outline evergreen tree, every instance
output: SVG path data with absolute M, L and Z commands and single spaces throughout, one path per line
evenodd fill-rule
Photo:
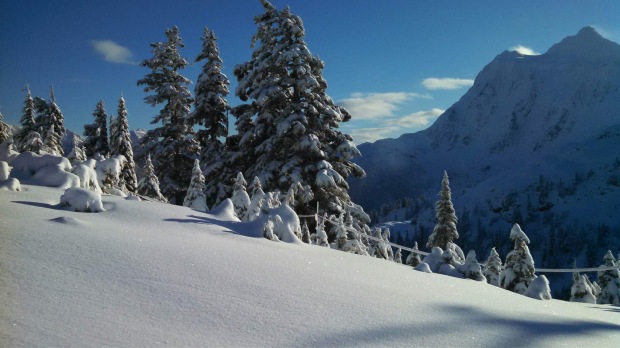
M 342 214 L 337 218 L 335 225 L 334 223 L 331 233 L 335 235 L 335 248 L 339 250 L 344 250 L 348 239 L 347 232 Z
M 309 228 L 306 221 L 304 221 L 304 223 L 302 226 L 301 235 L 302 233 L 302 239 L 301 237 L 302 242 L 307 243 L 305 244 L 310 244 L 310 235 Z
M 491 250 L 490 254 L 486 261 L 484 265 L 484 269 L 483 273 L 488 283 L 495 286 L 499 286 L 499 278 L 503 268 L 501 259 L 494 246 Z
M 49 126 L 49 116 L 48 118 L 49 112 L 48 103 L 43 98 L 36 96 L 38 97 L 34 97 L 33 102 L 35 113 L 35 121 L 34 130 L 40 134 L 40 136 L 46 135 L 50 127 Z
M 9 126 L 4 122 L 4 119 L 2 114 L 0 111 L 0 144 L 3 143 L 9 139 L 11 135 Z
M 26 142 L 23 147 L 22 151 L 29 151 L 38 154 L 48 153 L 48 149 L 45 145 L 39 133 L 35 131 L 31 131 L 28 135 Z
M 354 218 L 364 224 L 369 222 L 369 216 L 352 203 L 347 192 L 348 186 L 345 180 L 350 174 L 359 177 L 365 176 L 364 171 L 350 160 L 360 154 L 350 136 L 337 130 L 340 123 L 348 121 L 351 117 L 345 109 L 335 104 L 326 93 L 327 84 L 322 76 L 324 64 L 318 57 L 312 56 L 304 40 L 305 33 L 302 21 L 287 9 L 279 11 L 266 0 L 261 0 L 265 12 L 254 19 L 259 29 L 251 42 L 254 49 L 251 60 L 235 67 L 234 73 L 239 82 L 235 93 L 243 102 L 252 101 L 233 108 L 238 135 L 235 141 L 234 165 L 247 175 L 260 177 L 263 184 L 268 190 L 286 191 L 295 181 L 304 186 L 310 186 L 314 199 L 303 204 L 301 200 L 295 210 L 299 213 L 308 214 L 315 211 L 317 200 L 322 211 L 336 216 L 348 210 L 355 213 Z
M 463 273 L 465 278 L 474 280 L 479 281 L 487 281 L 481 269 L 480 265 L 477 260 L 475 250 L 470 250 L 467 255 L 464 263 L 462 267 Z
M 397 248 L 397 249 L 396 253 L 394 257 L 394 261 L 399 264 L 402 264 L 402 252 L 401 248 Z
M 231 199 L 234 207 L 235 213 L 241 221 L 247 221 L 248 217 L 248 211 L 250 207 L 250 200 L 248 195 L 246 191 L 246 187 L 247 183 L 244 178 L 242 173 L 239 172 L 234 183 L 234 191 Z
M 145 86 L 143 91 L 154 93 L 145 97 L 145 101 L 152 106 L 164 104 L 158 115 L 150 123 L 162 125 L 147 132 L 142 143 L 147 153 L 151 154 L 156 173 L 160 180 L 162 193 L 174 203 L 180 205 L 185 197 L 185 191 L 189 185 L 190 177 L 186 174 L 191 171 L 194 160 L 199 151 L 199 147 L 193 136 L 193 132 L 188 122 L 188 117 L 193 99 L 188 88 L 190 81 L 179 73 L 189 63 L 180 55 L 179 48 L 185 47 L 179 35 L 177 26 L 166 30 L 167 41 L 151 44 L 153 57 L 141 62 L 141 66 L 151 69 L 150 73 L 136 83 Z
M 208 211 L 208 207 L 206 203 L 206 198 L 204 193 L 205 185 L 205 179 L 203 175 L 200 167 L 200 163 L 197 158 L 194 163 L 190 185 L 187 191 L 187 194 L 184 200 L 183 206 L 192 208 L 196 210 L 205 212 Z
M 127 191 L 136 193 L 137 187 L 137 181 L 135 169 L 135 164 L 133 156 L 133 151 L 127 116 L 127 111 L 124 98 L 121 96 L 119 100 L 118 110 L 118 114 L 113 123 L 111 122 L 110 140 L 111 156 L 121 155 L 125 157 L 126 161 L 121 172 L 119 185 L 127 190 Z
M 589 282 L 586 275 L 581 275 L 575 271 L 573 279 L 573 284 L 571 288 L 571 293 L 570 302 L 578 302 L 585 303 L 596 304 L 597 298 L 594 296 L 592 287 L 588 284 Z
M 60 109 L 56 103 L 53 86 L 50 89 L 50 100 L 47 107 L 48 114 L 47 115 L 47 124 L 45 145 L 49 147 L 52 153 L 62 156 L 64 152 L 61 145 L 61 140 L 66 132 L 64 125 L 64 117 Z
M 159 186 L 159 181 L 157 177 L 149 154 L 147 157 L 144 168 L 144 177 L 139 181 L 138 186 L 138 194 L 148 197 L 152 198 L 158 201 L 167 202 L 167 199 L 161 194 Z
M 451 192 L 447 172 L 444 171 L 442 182 L 442 188 L 439 194 L 441 198 L 436 202 L 435 209 L 437 222 L 432 233 L 429 237 L 427 244 L 428 249 L 436 246 L 445 249 L 447 244 L 450 243 L 459 238 L 459 235 L 456 227 L 457 219 L 451 199 Z
M 19 151 L 27 151 L 23 148 L 25 148 L 30 133 L 37 130 L 35 126 L 35 107 L 34 102 L 32 98 L 29 86 L 27 86 L 27 93 L 22 110 L 22 115 L 20 121 L 21 128 L 14 136 L 15 145 Z
M 88 124 L 84 126 L 84 132 L 85 140 L 84 145 L 87 157 L 91 158 L 98 153 L 102 156 L 106 157 L 110 154 L 110 150 L 108 136 L 107 114 L 104 105 L 104 101 L 100 100 L 97 104 L 95 110 L 92 114 L 95 122 L 92 124 Z
M 598 299 L 598 304 L 609 304 L 620 305 L 620 272 L 617 268 L 600 271 L 599 270 L 597 279 L 601 290 Z M 601 267 L 616 267 L 616 260 L 609 249 L 603 259 L 604 263 Z
M 319 219 L 317 226 L 316 237 L 316 241 L 317 245 L 326 247 L 330 247 L 329 246 L 327 235 L 325 232 L 325 222 L 327 218 L 326 212 L 323 217 Z
M 410 266 L 415 267 L 419 265 L 421 261 L 419 253 L 411 252 L 408 256 L 406 260 L 406 264 Z M 411 248 L 414 250 L 419 250 L 418 247 L 418 243 L 414 241 L 414 246 Z
M 500 287 L 523 295 L 535 277 L 535 273 L 534 262 L 527 245 L 530 241 L 526 234 L 523 232 L 518 224 L 514 224 L 511 230 L 510 238 L 514 243 L 514 249 L 507 255 L 504 269 L 500 275 L 499 282 Z
M 224 138 L 228 136 L 228 112 L 230 108 L 226 99 L 229 92 L 228 86 L 230 85 L 228 78 L 222 72 L 222 62 L 217 44 L 217 39 L 213 31 L 205 27 L 202 39 L 203 43 L 202 50 L 194 62 L 205 61 L 195 87 L 195 107 L 190 117 L 190 124 L 204 126 L 205 129 L 197 131 L 196 138 L 203 149 L 205 158 L 211 157 L 211 151 L 220 151 L 222 145 L 220 139 Z
M 81 139 L 75 134 L 73 134 L 72 141 L 72 149 L 70 153 L 65 158 L 69 159 L 71 163 L 82 162 L 80 161 L 85 161 L 87 157 L 86 156 L 85 151 L 83 147 L 83 143 Z

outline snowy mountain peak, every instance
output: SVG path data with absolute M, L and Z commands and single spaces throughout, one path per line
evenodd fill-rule
M 545 55 L 550 56 L 574 57 L 574 58 L 594 60 L 609 59 L 613 57 L 620 60 L 620 45 L 604 38 L 590 25 L 581 29 L 576 35 L 567 37 L 550 48 Z

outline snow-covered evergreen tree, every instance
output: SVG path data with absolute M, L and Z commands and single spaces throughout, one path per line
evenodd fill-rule
M 84 145 L 86 152 L 86 156 L 90 158 L 98 153 L 102 156 L 108 156 L 110 153 L 110 149 L 108 135 L 108 129 L 107 114 L 104 105 L 104 101 L 100 100 L 97 104 L 95 110 L 92 114 L 94 118 L 94 123 L 85 125 L 83 134 L 85 137 Z
M 28 135 L 28 137 L 21 151 L 29 151 L 38 154 L 49 153 L 49 149 L 45 145 L 39 133 L 35 131 L 31 131 Z
M 518 224 L 514 224 L 511 230 L 510 238 L 514 243 L 514 249 L 507 255 L 504 269 L 500 275 L 499 282 L 500 287 L 520 294 L 524 294 L 532 281 L 535 279 L 535 273 L 534 262 L 527 245 L 530 241 L 526 234 L 522 230 Z
M 136 83 L 145 86 L 144 91 L 152 94 L 145 97 L 146 103 L 152 106 L 164 104 L 158 115 L 153 118 L 150 124 L 160 124 L 160 126 L 147 132 L 142 141 L 146 153 L 151 154 L 156 174 L 160 180 L 162 193 L 174 203 L 181 205 L 185 196 L 185 191 L 189 185 L 191 169 L 200 149 L 193 136 L 193 131 L 189 125 L 188 118 L 193 99 L 188 88 L 190 81 L 179 73 L 188 65 L 188 61 L 181 57 L 179 49 L 185 46 L 180 38 L 177 26 L 166 30 L 167 41 L 151 44 L 153 57 L 142 61 L 141 66 L 151 69 L 150 73 Z
M 432 248 L 436 246 L 445 249 L 447 244 L 459 238 L 459 235 L 456 227 L 457 219 L 451 199 L 451 192 L 447 172 L 444 171 L 442 182 L 442 188 L 439 194 L 441 198 L 436 202 L 435 209 L 437 222 L 431 235 L 428 237 L 427 248 Z
M 397 264 L 402 264 L 402 252 L 401 248 L 397 248 L 396 254 L 394 256 L 394 262 L 399 263 Z
M 597 298 L 594 296 L 592 287 L 588 284 L 589 282 L 586 275 L 580 275 L 577 271 L 574 275 L 574 279 L 573 284 L 571 288 L 571 293 L 570 302 L 578 302 L 585 303 L 596 304 Z
M 474 280 L 479 281 L 487 281 L 486 277 L 484 276 L 480 266 L 477 260 L 475 250 L 470 250 L 467 255 L 464 263 L 462 267 L 463 272 L 465 278 Z
M 127 191 L 136 193 L 138 184 L 135 169 L 135 165 L 132 145 L 127 116 L 128 115 L 124 98 L 120 96 L 117 115 L 113 123 L 111 122 L 110 141 L 111 154 L 112 156 L 121 155 L 125 157 L 126 161 L 121 172 L 119 185 L 127 190 Z
M 345 180 L 349 175 L 364 176 L 364 171 L 350 160 L 360 154 L 350 136 L 337 130 L 340 123 L 348 121 L 351 116 L 345 109 L 335 104 L 326 93 L 327 84 L 322 76 L 323 62 L 311 54 L 304 40 L 305 34 L 302 20 L 287 9 L 279 11 L 267 1 L 263 0 L 264 13 L 254 18 L 259 29 L 251 42 L 254 48 L 251 60 L 235 66 L 234 73 L 239 82 L 235 93 L 243 102 L 252 101 L 233 108 L 232 113 L 237 119 L 236 124 L 238 135 L 235 144 L 234 165 L 247 175 L 260 177 L 266 190 L 286 191 L 295 181 L 312 188 L 314 199 L 306 203 L 299 203 L 295 210 L 303 214 L 313 213 L 318 200 L 321 210 L 335 216 L 347 211 L 353 205 L 347 192 L 348 186 Z M 368 224 L 370 218 L 365 214 L 360 214 L 353 217 Z
M 335 220 L 337 221 L 333 225 L 331 233 L 335 235 L 335 240 L 333 248 L 340 250 L 344 250 L 346 244 L 348 239 L 348 236 L 344 221 L 342 214 Z
M 327 219 L 327 214 L 325 213 L 323 217 L 319 219 L 319 220 L 317 224 L 316 237 L 316 244 L 320 246 L 329 247 L 329 245 L 327 235 L 325 231 L 325 222 Z
M 55 154 L 62 156 L 64 152 L 61 145 L 61 140 L 66 132 L 64 125 L 64 117 L 60 109 L 56 103 L 54 91 L 53 87 L 50 87 L 50 98 L 47 109 L 48 110 L 46 135 L 44 143 Z
M 405 263 L 410 266 L 415 267 L 419 265 L 421 261 L 419 253 L 411 252 L 408 256 Z M 418 251 L 418 243 L 414 241 L 414 247 L 413 245 L 412 249 Z
M 44 98 L 38 97 L 34 97 L 33 102 L 35 113 L 35 126 L 34 124 L 35 131 L 39 133 L 42 139 L 49 129 L 49 111 L 48 104 Z
M 197 57 L 195 62 L 205 61 L 198 79 L 194 90 L 195 106 L 190 118 L 190 124 L 203 126 L 205 129 L 198 130 L 196 134 L 197 139 L 203 149 L 205 158 L 209 157 L 211 151 L 216 151 L 221 150 L 221 139 L 228 136 L 228 111 L 231 110 L 226 98 L 229 92 L 229 87 L 230 83 L 226 75 L 222 73 L 222 62 L 217 44 L 217 39 L 214 33 L 211 29 L 205 27 L 202 39 L 203 43 L 201 52 Z
M 72 148 L 71 152 L 67 155 L 66 154 L 66 158 L 70 160 L 71 163 L 75 163 L 84 161 L 87 159 L 84 148 L 83 147 L 83 141 L 75 134 L 73 134 L 72 141 Z
M 34 102 L 32 98 L 29 86 L 27 86 L 27 93 L 22 110 L 22 115 L 20 121 L 21 129 L 14 135 L 14 139 L 15 145 L 19 151 L 26 151 L 25 149 L 30 133 L 34 131 L 35 133 L 37 130 L 35 124 L 35 116 L 36 114 Z
M 302 226 L 301 231 L 302 239 L 301 237 L 302 242 L 307 243 L 305 244 L 310 244 L 310 234 L 308 225 L 306 221 L 305 220 Z
M 11 135 L 9 126 L 4 122 L 4 118 L 1 112 L 0 113 L 0 144 L 3 143 L 10 138 Z
M 620 305 L 620 272 L 617 268 L 613 269 L 598 271 L 597 278 L 600 289 L 600 294 L 597 301 L 600 304 L 609 304 Z M 616 261 L 610 249 L 603 258 L 604 263 L 600 267 L 616 267 Z
M 246 191 L 246 187 L 247 183 L 244 178 L 242 173 L 239 171 L 235 180 L 233 187 L 234 190 L 231 199 L 234 207 L 235 213 L 241 221 L 247 221 L 248 217 L 248 211 L 250 207 L 250 200 L 249 196 Z
M 167 202 L 167 199 L 161 194 L 159 186 L 159 181 L 157 177 L 151 160 L 150 155 L 147 155 L 143 171 L 144 171 L 144 177 L 139 181 L 138 186 L 138 194 L 158 200 L 158 201 Z
M 499 278 L 503 268 L 501 259 L 495 248 L 492 248 L 489 256 L 486 261 L 484 265 L 484 269 L 483 273 L 486 278 L 488 283 L 495 286 L 499 286 Z
M 208 207 L 206 203 L 206 198 L 204 193 L 205 185 L 205 179 L 203 175 L 200 167 L 200 163 L 197 158 L 194 163 L 190 185 L 187 192 L 183 205 L 190 208 L 205 212 L 208 211 Z

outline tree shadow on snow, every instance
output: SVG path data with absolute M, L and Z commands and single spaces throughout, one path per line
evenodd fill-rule
M 595 334 L 618 333 L 620 326 L 608 323 L 585 321 L 574 319 L 565 319 L 559 320 L 549 315 L 548 321 L 543 317 L 529 319 L 519 318 L 512 318 L 509 309 L 501 316 L 486 312 L 473 306 L 439 305 L 435 307 L 437 312 L 446 312 L 439 316 L 437 321 L 429 319 L 389 326 L 379 325 L 373 329 L 363 324 L 363 328 L 344 331 L 317 339 L 310 337 L 304 342 L 300 342 L 300 346 L 348 347 L 363 345 L 397 345 L 407 342 L 411 346 L 448 346 L 456 344 L 445 336 L 460 337 L 458 346 L 497 346 L 524 347 L 541 346 L 547 344 L 556 337 L 561 337 L 566 340 L 572 336 L 579 337 L 590 336 Z M 476 333 L 483 327 L 485 332 L 498 332 L 489 336 Z
M 595 307 L 593 306 L 589 308 L 591 308 L 606 311 L 620 313 L 620 305 L 600 305 Z
M 243 234 L 236 232 L 234 226 L 241 223 L 233 221 L 224 221 L 213 218 L 208 216 L 188 215 L 186 219 L 169 218 L 162 220 L 169 222 L 186 223 L 190 223 L 211 225 L 218 226 L 223 228 L 223 232 L 226 232 L 241 235 Z
M 58 205 L 54 205 L 40 202 L 20 201 L 12 201 L 12 203 L 14 203 L 26 205 L 43 208 L 58 210 L 62 210 L 61 209 Z

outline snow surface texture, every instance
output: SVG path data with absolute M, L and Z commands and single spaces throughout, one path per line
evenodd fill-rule
M 23 185 L 23 192 L 0 192 L 0 347 L 35 346 L 312 346 L 412 346 L 439 347 L 484 346 L 536 346 L 611 347 L 620 342 L 620 318 L 617 307 L 556 301 L 539 301 L 480 282 L 415 271 L 409 266 L 300 243 L 273 242 L 260 237 L 262 224 L 238 222 L 230 199 L 213 209 L 213 214 L 196 212 L 188 208 L 146 201 L 132 201 L 105 195 L 101 198 L 107 212 L 90 214 L 59 210 L 56 205 L 63 191 L 57 188 Z

